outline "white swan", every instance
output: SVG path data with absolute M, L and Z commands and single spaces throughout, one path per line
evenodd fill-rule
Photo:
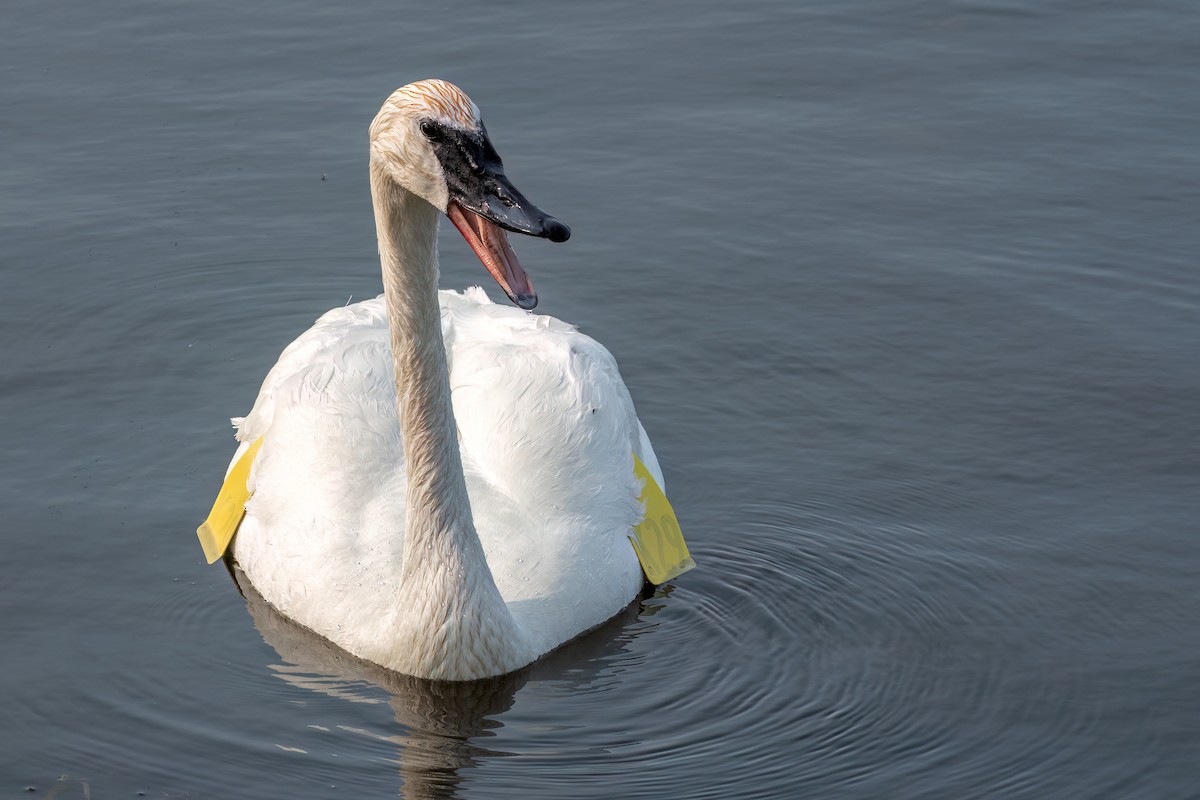
M 242 448 L 263 437 L 247 486 L 251 492 L 232 555 L 259 592 L 283 614 L 364 659 L 415 677 L 454 680 L 482 678 L 515 670 L 617 614 L 636 597 L 645 581 L 629 536 L 644 514 L 634 470 L 634 453 L 662 486 L 661 471 L 612 356 L 595 341 L 556 319 L 492 304 L 480 289 L 438 293 L 437 216 L 446 212 L 509 297 L 527 310 L 537 299 L 501 228 L 563 242 L 570 230 L 529 203 L 509 182 L 473 103 L 459 88 L 434 79 L 401 87 L 386 101 L 370 127 L 370 175 L 385 293 L 383 297 L 330 311 L 286 349 L 267 376 L 250 415 L 234 421 Z

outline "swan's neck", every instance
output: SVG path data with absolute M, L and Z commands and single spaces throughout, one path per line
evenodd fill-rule
M 398 614 L 397 662 L 403 671 L 426 677 L 450 679 L 476 678 L 507 672 L 522 664 L 520 632 L 494 582 L 472 518 L 456 432 L 437 293 L 438 270 L 436 244 L 439 212 L 429 203 L 403 189 L 372 164 L 372 186 L 407 478 L 406 516 Z

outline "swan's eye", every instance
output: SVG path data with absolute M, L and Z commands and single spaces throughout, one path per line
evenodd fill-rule
M 420 129 L 427 139 L 435 142 L 442 140 L 442 132 L 439 126 L 428 120 L 420 122 Z

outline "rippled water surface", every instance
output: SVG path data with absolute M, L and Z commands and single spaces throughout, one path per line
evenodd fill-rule
M 1200 284 L 1200 27 L 1193 3 L 840 1 L 655 4 L 13 2 L 4 7 L 0 81 L 0 368 L 4 571 L 0 578 L 0 796 L 229 798 L 508 797 L 1188 798 L 1200 789 Z M 380 672 L 293 628 L 219 566 L 205 567 L 195 537 L 234 446 L 226 418 L 246 412 L 277 353 L 325 309 L 380 292 L 365 164 L 366 125 L 392 88 L 429 75 L 455 80 L 474 97 L 517 185 L 575 230 L 570 244 L 517 241 L 545 311 L 580 325 L 614 351 L 652 439 L 699 566 L 593 634 L 513 677 L 464 685 L 433 685 Z M 444 225 L 443 286 L 487 281 L 468 249 Z

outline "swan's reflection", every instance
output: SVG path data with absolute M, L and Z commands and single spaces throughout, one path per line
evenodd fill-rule
M 259 632 L 286 664 L 275 667 L 280 677 L 292 684 L 354 702 L 378 702 L 362 691 L 363 681 L 387 690 L 396 719 L 406 731 L 382 738 L 400 746 L 402 796 L 411 800 L 455 797 L 461 769 L 476 766 L 478 758 L 504 754 L 473 744 L 471 739 L 503 724 L 495 718 L 512 707 L 516 694 L 529 680 L 556 680 L 582 687 L 597 677 L 607 657 L 622 651 L 622 630 L 637 618 L 642 604 L 637 600 L 606 624 L 562 647 L 541 660 L 517 672 L 496 678 L 466 682 L 438 682 L 401 675 L 357 658 L 279 614 L 255 589 L 236 565 L 231 570 Z

